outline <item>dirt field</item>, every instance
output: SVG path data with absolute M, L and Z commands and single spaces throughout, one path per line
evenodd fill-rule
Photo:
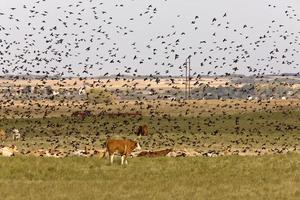
M 6 79 L 0 79 L 0 84 L 2 87 L 7 86 L 14 86 L 23 87 L 27 85 L 35 86 L 38 85 L 50 86 L 54 89 L 65 88 L 79 88 L 83 86 L 90 87 L 100 87 L 105 85 L 107 88 L 116 89 L 124 89 L 134 87 L 137 89 L 143 89 L 147 87 L 157 89 L 171 89 L 173 85 L 181 89 L 182 89 L 186 86 L 184 84 L 185 80 L 181 78 L 173 78 L 175 83 L 172 83 L 170 79 L 163 79 L 158 83 L 155 82 L 155 79 L 150 81 L 149 77 L 146 81 L 142 78 L 133 79 L 127 78 L 125 80 L 121 78 L 117 80 L 112 78 L 103 78 L 99 79 L 93 78 L 82 79 L 76 78 L 67 78 L 64 80 L 36 80 L 38 79 L 26 80 L 18 79 L 17 81 Z M 221 86 L 225 86 L 226 83 L 232 83 L 228 78 L 217 78 L 219 79 L 211 78 L 202 78 L 199 80 L 195 80 L 190 81 L 192 86 L 196 81 L 199 83 L 208 84 L 215 87 Z

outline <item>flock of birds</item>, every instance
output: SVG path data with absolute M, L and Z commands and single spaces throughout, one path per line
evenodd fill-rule
M 114 21 L 113 15 L 126 7 L 126 3 L 116 4 L 111 10 L 104 10 L 106 4 L 114 4 L 110 2 L 102 2 L 91 0 L 87 3 L 81 1 L 47 10 L 47 0 L 36 1 L 33 5 L 20 5 L 11 8 L 5 12 L 0 11 L 0 19 L 6 21 L 6 26 L 0 25 L 1 45 L 0 63 L 3 74 L 25 75 L 40 75 L 46 79 L 50 76 L 58 74 L 65 77 L 74 76 L 110 76 L 113 70 L 108 68 L 116 68 L 118 78 L 125 74 L 138 76 L 144 68 L 139 67 L 144 65 L 155 66 L 159 69 L 150 74 L 149 78 L 159 80 L 160 75 L 172 77 L 173 68 L 182 70 L 182 63 L 178 63 L 176 60 L 184 61 L 183 55 L 191 55 L 198 61 L 192 65 L 198 68 L 204 67 L 209 70 L 195 71 L 193 76 L 198 77 L 209 75 L 215 75 L 222 70 L 227 76 L 236 72 L 244 72 L 239 68 L 246 67 L 248 74 L 259 75 L 280 73 L 287 67 L 298 74 L 300 68 L 297 59 L 299 52 L 299 40 L 300 32 L 293 31 L 288 25 L 282 24 L 280 20 L 275 19 L 270 21 L 265 30 L 255 35 L 255 27 L 247 24 L 237 25 L 230 22 L 230 13 L 225 13 L 220 16 L 212 18 L 208 29 L 213 31 L 207 40 L 200 40 L 195 44 L 183 43 L 190 37 L 198 37 L 191 34 L 199 30 L 202 17 L 198 14 L 185 24 L 189 24 L 190 30 L 183 31 L 180 25 L 170 24 L 171 29 L 166 28 L 164 34 L 153 35 L 148 39 L 146 44 L 131 39 L 141 36 L 137 29 L 141 20 L 150 27 L 157 23 L 157 17 L 164 15 L 159 13 L 160 9 L 153 4 L 148 5 L 136 16 L 128 19 L 125 26 L 118 24 L 118 20 Z M 288 5 L 281 18 L 286 17 L 293 23 L 300 24 L 300 19 L 297 14 L 295 8 Z M 123 45 L 119 39 L 131 41 L 129 45 Z M 263 51 L 267 51 L 266 57 L 256 57 Z M 265 5 L 271 9 L 280 9 L 273 5 Z M 178 20 L 184 17 L 180 14 L 176 14 Z M 67 63 L 71 60 L 78 60 L 78 64 L 74 62 Z M 53 11 L 57 15 L 53 20 Z M 235 35 L 232 40 L 229 35 Z
M 128 19 L 125 26 L 116 22 L 110 12 L 119 12 L 127 6 L 126 2 L 115 4 L 113 9 L 105 10 L 105 5 L 111 3 L 92 0 L 88 2 L 78 1 L 68 5 L 58 6 L 53 10 L 42 9 L 49 3 L 45 0 L 40 0 L 30 5 L 19 5 L 4 12 L 0 10 L 0 20 L 6 21 L 5 25 L 0 25 L 0 64 L 3 76 L 13 75 L 14 86 L 18 86 L 18 81 L 34 75 L 38 76 L 44 84 L 55 75 L 60 75 L 59 84 L 62 89 L 66 80 L 76 77 L 86 80 L 96 75 L 104 77 L 108 86 L 111 79 L 128 81 L 128 85 L 139 78 L 143 81 L 153 80 L 153 85 L 159 83 L 162 78 L 169 79 L 171 84 L 175 83 L 174 68 L 183 74 L 185 57 L 190 55 L 198 60 L 197 66 L 210 69 L 191 73 L 194 79 L 199 81 L 204 76 L 214 76 L 218 80 L 218 71 L 223 71 L 225 76 L 241 72 L 240 66 L 244 66 L 248 73 L 259 78 L 267 74 L 280 74 L 284 67 L 291 69 L 297 77 L 300 73 L 300 67 L 298 61 L 300 43 L 299 38 L 300 32 L 293 31 L 276 19 L 272 20 L 264 32 L 257 32 L 255 27 L 247 24 L 235 25 L 229 20 L 230 13 L 225 12 L 209 20 L 209 29 L 213 31 L 207 40 L 201 40 L 197 43 L 188 45 L 184 42 L 193 33 L 197 33 L 200 29 L 201 15 L 196 15 L 186 23 L 190 29 L 184 31 L 174 23 L 162 34 L 150 36 L 145 45 L 139 41 L 130 41 L 138 31 L 134 24 L 143 19 L 143 25 L 153 26 L 161 15 L 159 7 L 154 4 L 147 5 L 138 15 Z M 237 105 L 230 103 L 220 103 L 206 110 L 206 105 L 190 104 L 183 102 L 164 103 L 159 101 L 147 102 L 140 101 L 109 103 L 99 105 L 63 100 L 54 105 L 33 101 L 17 103 L 13 100 L 1 99 L 2 116 L 9 115 L 23 119 L 3 119 L 0 125 L 12 128 L 13 121 L 23 133 L 31 132 L 20 144 L 23 148 L 22 153 L 29 154 L 32 147 L 50 145 L 52 149 L 72 148 L 71 152 L 87 146 L 102 145 L 106 137 L 116 130 L 123 136 L 130 136 L 136 125 L 146 121 L 152 131 L 152 136 L 140 139 L 145 148 L 171 147 L 175 145 L 187 145 L 188 147 L 205 149 L 204 154 L 219 154 L 210 151 L 212 147 L 234 152 L 231 145 L 244 145 L 247 150 L 259 141 L 253 136 L 262 135 L 267 138 L 265 143 L 273 143 L 258 129 L 243 130 L 239 128 L 240 118 L 221 109 L 229 107 L 240 111 L 245 105 Z M 129 108 L 129 112 L 144 111 L 146 118 L 110 119 L 94 116 L 85 121 L 80 122 L 65 115 L 75 110 L 91 109 L 96 110 L 123 112 Z M 241 136 L 217 147 L 218 141 L 211 141 L 217 137 L 223 139 L 222 134 L 233 129 L 219 129 L 214 126 L 224 119 L 234 120 L 234 134 Z M 258 103 L 261 109 L 257 111 L 254 104 L 252 112 L 261 111 L 272 114 L 272 110 L 278 110 L 288 117 L 292 115 L 286 108 L 300 108 L 297 101 L 284 106 L 263 102 Z M 265 120 L 264 127 L 272 126 L 272 130 L 294 133 L 300 129 L 294 124 L 285 123 L 281 121 Z M 294 7 L 288 5 L 282 14 L 292 23 L 299 24 L 300 20 Z M 145 64 L 159 69 L 148 75 L 141 76 Z M 167 106 L 172 111 L 183 110 L 175 118 L 160 110 Z M 296 143 L 290 146 L 284 142 L 280 151 L 292 149 L 297 150 Z M 59 113 L 66 121 L 48 118 L 52 113 Z M 88 87 L 95 88 L 99 87 L 99 81 L 95 81 Z M 224 37 L 224 33 L 236 35 L 236 39 Z M 35 113 L 42 113 L 42 119 L 34 119 Z M 249 117 L 248 122 L 252 123 L 256 121 L 255 117 Z M 265 5 L 270 9 L 279 9 L 274 5 Z M 196 81 L 192 87 L 199 87 L 202 83 Z M 267 55 L 259 55 L 266 47 Z M 177 14 L 175 19 L 181 19 L 183 14 Z M 40 141 L 39 137 L 47 137 L 45 142 Z M 128 40 L 130 44 L 124 47 L 123 42 Z M 287 138 L 283 135 L 277 137 L 284 140 Z M 299 140 L 296 135 L 292 135 L 293 139 Z M 135 84 L 130 90 L 136 90 Z M 32 137 L 32 142 L 26 139 Z M 25 14 L 21 19 L 20 13 Z M 210 144 L 203 144 L 207 140 Z M 112 74 L 115 69 L 118 73 Z M 28 121 L 24 118 L 33 118 Z M 267 145 L 262 144 L 262 149 Z M 53 12 L 57 13 L 54 18 Z
M 199 102 L 147 102 L 141 103 L 137 101 L 134 106 L 129 102 L 119 103 L 112 108 L 107 107 L 97 108 L 91 105 L 85 108 L 94 109 L 86 119 L 71 115 L 70 110 L 66 111 L 66 105 L 59 107 L 64 109 L 64 115 L 60 116 L 55 111 L 51 117 L 26 119 L 3 119 L 0 123 L 0 127 L 7 127 L 8 131 L 17 127 L 22 135 L 17 142 L 11 139 L 5 140 L 5 144 L 16 144 L 20 152 L 25 155 L 35 155 L 59 157 L 64 156 L 102 156 L 105 140 L 110 137 L 123 137 L 138 140 L 143 150 L 168 149 L 173 149 L 173 156 L 199 156 L 240 155 L 252 155 L 275 154 L 291 152 L 299 152 L 299 139 L 298 133 L 300 129 L 297 123 L 300 119 L 299 114 L 299 101 L 295 100 L 287 103 L 275 101 L 269 102 L 249 102 L 233 101 L 215 102 L 215 104 Z M 137 127 L 145 123 L 149 128 L 149 134 L 141 137 L 137 136 Z M 136 111 L 143 111 L 141 115 L 125 115 Z M 111 112 L 122 113 L 122 115 L 104 115 Z

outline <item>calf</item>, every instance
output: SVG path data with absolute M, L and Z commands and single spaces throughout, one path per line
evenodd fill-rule
M 137 130 L 137 135 L 140 136 L 147 136 L 149 134 L 148 127 L 147 125 L 141 125 L 143 126 L 139 126 Z
M 125 164 L 128 164 L 127 159 L 127 158 L 131 153 L 134 149 L 140 150 L 141 148 L 138 142 L 128 139 L 121 140 L 119 139 L 108 139 L 106 142 L 106 151 L 103 156 L 104 158 L 107 151 L 109 154 L 110 161 L 111 165 L 113 162 L 113 158 L 115 153 L 117 153 L 121 155 L 121 164 L 122 166 L 125 160 Z
M 4 130 L 0 129 L 0 141 L 4 142 L 3 141 L 7 138 L 6 132 Z

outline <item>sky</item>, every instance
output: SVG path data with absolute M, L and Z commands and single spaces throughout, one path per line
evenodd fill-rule
M 31 74 L 48 75 L 61 74 L 65 76 L 97 76 L 118 74 L 133 75 L 156 75 L 175 76 L 184 74 L 183 64 L 188 56 L 191 55 L 192 75 L 222 75 L 226 73 L 251 75 L 289 73 L 300 73 L 300 67 L 300 0 L 222 0 L 129 0 L 83 0 L 79 1 L 67 0 L 0 0 L 0 60 L 1 74 Z

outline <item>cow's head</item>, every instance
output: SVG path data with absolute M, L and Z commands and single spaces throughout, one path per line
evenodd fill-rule
M 137 150 L 141 150 L 141 147 L 138 142 L 136 142 L 136 146 L 135 149 Z

